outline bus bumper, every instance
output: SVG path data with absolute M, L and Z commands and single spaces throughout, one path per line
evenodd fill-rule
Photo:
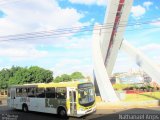
M 77 117 L 79 117 L 92 113 L 96 111 L 96 106 L 94 107 L 83 111 L 79 110 L 77 112 Z

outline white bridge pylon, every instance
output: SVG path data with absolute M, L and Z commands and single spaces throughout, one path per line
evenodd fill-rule
M 130 55 L 131 58 L 135 61 L 137 65 L 143 69 L 151 78 L 159 84 L 160 84 L 160 69 L 157 64 L 156 64 L 144 54 L 139 50 L 134 47 L 126 41 L 124 40 L 121 46 L 122 51 L 123 50 Z
M 101 97 L 103 101 L 108 101 L 112 102 L 119 101 L 119 99 L 116 93 L 113 88 L 109 78 L 111 76 L 113 69 L 120 47 L 122 46 L 123 51 L 124 50 L 131 55 L 138 65 L 143 68 L 145 72 L 149 74 L 153 79 L 160 83 L 160 79 L 159 74 L 160 76 L 160 72 L 157 68 L 156 65 L 152 64 L 151 60 L 150 60 L 137 49 L 135 48 L 125 41 L 123 41 L 123 36 L 128 19 L 129 14 L 132 6 L 133 0 L 108 0 L 107 6 L 107 10 L 104 22 L 104 29 L 99 30 L 100 25 L 95 25 L 93 32 L 93 59 L 95 79 L 98 86 Z M 123 27 L 120 26 L 124 25 L 123 26 Z

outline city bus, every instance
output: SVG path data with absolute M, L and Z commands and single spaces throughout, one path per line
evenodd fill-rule
M 94 112 L 96 110 L 95 99 L 95 90 L 93 84 L 90 82 L 85 82 L 73 81 L 75 82 L 70 82 L 50 83 L 40 83 L 34 84 L 14 85 L 9 87 L 8 90 L 8 97 L 7 101 L 8 103 L 8 107 L 16 109 L 23 110 L 24 112 L 31 111 L 41 112 L 46 113 L 50 113 L 57 114 L 62 117 L 69 116 L 80 117 L 87 114 Z

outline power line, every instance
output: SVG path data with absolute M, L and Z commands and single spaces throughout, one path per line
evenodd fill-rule
M 38 41 L 38 38 L 51 38 L 49 37 L 54 38 L 65 38 L 69 36 L 69 34 L 62 34 L 64 35 L 60 34 L 62 35 L 49 35 L 37 36 L 33 36 L 29 38 L 20 38 L 12 39 L 0 40 L 1 42 L 8 41 L 15 41 L 19 40 L 24 41 L 27 39 L 27 40 L 31 40 L 36 38 Z M 133 31 L 142 30 L 151 29 L 155 29 L 160 28 L 160 27 L 153 27 L 155 28 L 151 27 L 153 28 L 147 28 L 137 29 L 125 30 L 129 32 Z M 101 32 L 101 34 L 104 33 L 110 33 L 108 32 Z M 95 34 L 99 34 L 99 30 L 98 32 L 94 33 Z M 91 35 L 88 33 L 86 34 L 84 35 Z M 117 31 L 120 32 L 124 32 L 122 31 Z M 79 35 L 81 35 L 80 33 Z
M 89 29 L 93 29 L 91 28 L 95 25 L 92 25 L 88 26 L 80 26 L 68 28 L 59 29 L 55 30 L 44 31 L 38 32 L 29 33 L 19 34 L 14 35 L 0 36 L 0 38 L 5 37 L 5 38 L 8 37 L 25 36 L 30 35 L 28 36 L 32 35 L 45 34 L 56 34 L 61 32 L 70 31 L 71 32 L 75 30 L 76 31 L 77 30 L 78 32 L 80 28 L 82 30 Z M 136 22 L 129 22 L 127 25 L 128 27 L 134 25 L 132 24 L 136 25 L 140 25 L 142 23 L 143 25 L 142 20 L 141 22 L 137 23 L 139 22 L 134 23 Z M 102 26 L 103 27 L 107 28 L 106 27 L 106 26 L 109 27 L 111 26 L 112 27 L 114 23 L 112 22 L 113 23 L 100 24 L 100 26 L 103 30 Z M 10 0 L 5 0 L 6 3 L 8 1 L 8 2 L 12 2 L 16 1 L 17 2 L 21 0 L 14 0 L 10 1 Z M 121 27 L 122 25 L 122 27 L 126 24 L 122 24 L 118 26 Z M 128 21 L 121 21 L 121 23 L 125 23 Z M 145 21 L 147 23 L 151 21 Z M 3 3 L 5 1 L 0 1 Z M 151 19 L 151 17 L 148 18 Z M 145 19 L 147 19 L 146 17 Z M 152 18 L 153 20 L 153 17 Z
M 58 29 L 54 30 L 44 31 L 37 32 L 27 33 L 12 35 L 2 36 L 0 36 L 0 38 L 8 38 L 15 37 L 28 36 L 28 37 L 32 35 L 40 35 L 44 34 L 45 35 L 52 34 L 57 35 L 57 34 L 59 35 L 60 34 L 73 33 L 89 31 L 93 29 L 93 25 L 91 25 L 89 26 L 74 27 L 68 28 Z M 160 22 L 160 20 L 155 20 L 157 21 L 147 21 L 139 23 L 134 23 L 126 25 L 124 24 L 119 24 L 118 28 L 123 27 L 129 27 L 137 25 L 141 25 L 155 23 Z M 113 28 L 113 25 L 109 24 L 111 25 L 109 25 L 103 24 L 105 25 L 100 25 L 96 26 L 96 29 L 108 29 Z
M 7 37 L 9 36 L 1 36 L 0 39 L 1 39 L 0 41 L 9 41 L 14 40 L 29 39 L 40 38 L 52 36 L 54 36 L 52 37 L 56 36 L 71 35 L 76 33 L 80 33 L 93 31 L 93 28 L 86 28 L 88 29 L 84 29 L 79 31 L 75 30 L 69 31 L 65 31 L 55 32 L 55 33 L 44 31 L 46 32 L 40 33 L 42 32 L 38 33 L 39 32 L 35 33 L 27 34 L 23 34 L 11 36 Z M 109 27 L 101 26 L 103 27 L 99 27 L 94 30 L 99 30 L 112 28 L 114 27 Z M 148 21 L 147 23 L 143 23 L 144 24 L 148 24 Z M 126 27 L 124 26 L 119 26 L 122 27 Z M 142 25 L 142 23 L 140 24 Z

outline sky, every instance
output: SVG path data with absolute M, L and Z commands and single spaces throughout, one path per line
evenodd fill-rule
M 92 26 L 95 24 L 103 24 L 105 14 L 107 6 L 107 0 L 22 0 L 1 0 L 0 3 L 0 69 L 6 68 L 10 68 L 12 65 L 17 66 L 28 67 L 37 65 L 46 69 L 52 70 L 55 76 L 57 76 L 65 73 L 70 74 L 73 72 L 78 71 L 82 72 L 86 76 L 92 76 L 93 69 L 92 50 Z M 160 65 L 160 7 L 160 0 L 134 0 L 134 2 L 130 14 L 128 23 L 141 23 L 149 21 L 148 24 L 136 25 L 131 26 L 127 26 L 124 34 L 124 38 L 134 46 L 139 49 L 154 62 L 158 65 Z M 57 37 L 56 36 L 44 37 L 35 37 L 31 39 L 25 37 L 21 39 L 10 40 L 8 39 L 14 35 L 19 35 L 24 33 L 31 34 L 41 31 L 59 30 L 59 29 L 63 30 L 67 28 L 74 28 L 76 32 L 68 34 L 62 33 Z M 132 69 L 138 69 L 135 63 L 125 52 L 120 50 L 115 64 L 113 72 L 124 72 L 128 71 Z M 80 26 L 90 26 L 91 31 L 86 31 L 79 33 Z

